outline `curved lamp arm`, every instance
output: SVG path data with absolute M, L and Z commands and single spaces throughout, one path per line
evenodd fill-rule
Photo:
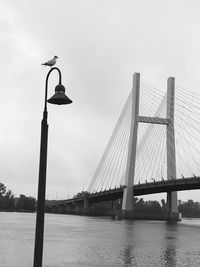
M 44 108 L 44 112 L 47 112 L 47 100 L 48 86 L 48 79 L 50 75 L 53 70 L 57 70 L 59 74 L 59 84 L 60 86 L 62 82 L 61 79 L 62 81 L 61 73 L 60 69 L 56 67 L 52 67 L 54 68 L 51 68 L 46 77 L 45 93 L 45 99 Z

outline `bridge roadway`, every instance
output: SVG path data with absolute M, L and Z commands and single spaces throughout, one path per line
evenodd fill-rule
M 134 194 L 134 196 L 144 195 L 151 194 L 167 192 L 178 191 L 189 190 L 200 189 L 200 177 L 195 176 L 193 177 L 183 178 L 168 180 L 156 181 L 149 183 L 138 184 L 133 186 Z M 77 202 L 83 202 L 84 200 L 85 195 L 89 201 L 89 203 L 94 203 L 104 201 L 108 201 L 113 200 L 120 199 L 124 196 L 123 195 L 124 186 L 120 186 L 122 187 L 102 191 L 89 194 L 90 193 L 83 194 L 77 197 L 70 199 L 59 201 L 52 204 L 48 205 L 48 207 L 58 206 Z

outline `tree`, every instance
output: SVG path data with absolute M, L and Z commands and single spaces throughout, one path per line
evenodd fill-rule
M 14 196 L 11 190 L 8 190 L 5 194 L 5 198 L 8 199 L 12 199 Z
M 14 208 L 14 195 L 11 190 L 8 190 L 6 193 L 4 198 L 6 199 L 8 204 L 7 208 L 10 210 L 13 210 Z
M 151 212 L 160 212 L 161 210 L 161 206 L 159 202 L 157 201 L 149 201 L 147 202 L 148 208 Z
M 0 197 L 3 197 L 5 195 L 6 191 L 6 186 L 2 183 L 0 183 Z
M 182 216 L 189 217 L 200 217 L 200 203 L 198 202 L 194 202 L 193 200 L 189 200 L 186 202 L 181 202 L 180 200 L 179 204 L 179 208 L 178 206 L 179 212 L 183 213 L 182 214 Z
M 165 211 L 167 210 L 167 204 L 163 198 L 161 201 L 162 206 L 162 210 Z
M 16 205 L 16 209 L 19 210 L 34 211 L 35 209 L 36 203 L 36 199 L 32 197 L 26 197 L 25 195 L 21 194 L 19 198 L 17 200 Z
M 6 190 L 6 186 L 2 183 L 0 183 L 0 209 L 5 210 L 13 210 L 14 208 L 14 196 L 11 190 Z

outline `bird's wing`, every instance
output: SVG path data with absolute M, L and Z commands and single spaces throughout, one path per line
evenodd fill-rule
M 42 64 L 43 65 L 47 66 L 51 66 L 55 64 L 57 62 L 55 61 L 57 60 L 54 59 L 50 60 Z
M 53 59 L 48 61 L 44 64 L 50 65 L 55 63 L 55 60 Z

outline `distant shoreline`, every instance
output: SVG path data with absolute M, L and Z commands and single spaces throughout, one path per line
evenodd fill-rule
M 27 213 L 36 213 L 36 211 L 26 210 L 6 210 L 0 209 L 0 212 L 9 212 L 14 213 L 12 212 Z M 193 219 L 200 219 L 200 216 L 183 216 L 182 214 L 182 218 Z M 150 220 L 150 217 L 149 219 L 145 218 L 144 219 L 140 218 L 139 220 Z M 74 215 L 72 214 L 67 214 L 67 213 L 64 215 Z M 57 214 L 62 214 L 63 216 L 63 213 L 54 213 Z M 103 215 L 99 215 L 100 217 L 104 217 Z M 48 213 L 47 211 L 46 213 Z M 87 216 L 86 214 L 85 216 Z M 136 220 L 138 220 L 137 218 Z
M 25 210 L 6 210 L 0 209 L 0 212 L 12 212 L 10 213 L 15 212 L 17 212 L 22 213 L 20 212 L 27 213 L 34 213 L 37 211 Z

